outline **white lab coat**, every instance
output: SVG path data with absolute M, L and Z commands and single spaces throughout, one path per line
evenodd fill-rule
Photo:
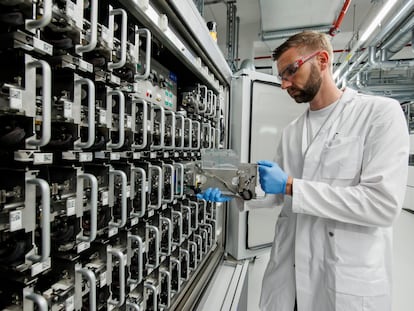
M 261 310 L 293 311 L 296 296 L 299 311 L 391 311 L 391 283 L 392 223 L 400 213 L 405 192 L 408 167 L 409 140 L 405 117 L 398 102 L 387 98 L 362 95 L 348 88 L 308 148 L 306 112 L 284 129 L 276 160 L 286 172 L 294 178 L 293 196 L 276 196 L 284 205 L 276 225 L 275 236 L 269 263 L 265 272 L 262 287 Z

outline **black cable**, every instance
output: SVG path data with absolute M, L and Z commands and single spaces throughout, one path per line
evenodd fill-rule
M 411 214 L 414 214 L 414 210 L 409 209 L 405 208 L 402 208 L 402 210 L 407 212 Z

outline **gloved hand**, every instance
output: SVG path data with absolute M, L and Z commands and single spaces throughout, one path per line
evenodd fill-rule
M 265 193 L 276 194 L 286 194 L 286 186 L 288 178 L 288 175 L 281 169 L 277 163 L 265 160 L 257 162 L 259 166 L 260 184 Z
M 226 202 L 231 200 L 232 199 L 231 197 L 223 196 L 222 195 L 221 191 L 217 188 L 208 188 L 202 193 L 197 194 L 197 198 L 202 199 L 209 201 L 216 202 Z

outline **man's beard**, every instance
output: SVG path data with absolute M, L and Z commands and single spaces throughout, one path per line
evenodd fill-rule
M 303 103 L 310 102 L 315 97 L 319 90 L 322 82 L 322 79 L 317 70 L 314 70 L 314 64 L 311 64 L 312 68 L 310 75 L 305 85 L 302 89 L 300 89 L 293 87 L 289 88 L 288 91 L 289 95 L 298 103 Z

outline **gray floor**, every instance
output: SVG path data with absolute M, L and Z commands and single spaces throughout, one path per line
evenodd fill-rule
M 394 251 L 393 274 L 394 279 L 393 284 L 393 311 L 413 311 L 414 299 L 413 291 L 414 285 L 414 249 L 413 245 L 414 229 L 414 215 L 403 211 L 395 223 L 394 228 Z M 265 253 L 249 264 L 248 285 L 248 311 L 259 311 L 259 303 L 261 288 L 261 284 L 265 269 L 269 258 L 270 248 L 269 252 Z

